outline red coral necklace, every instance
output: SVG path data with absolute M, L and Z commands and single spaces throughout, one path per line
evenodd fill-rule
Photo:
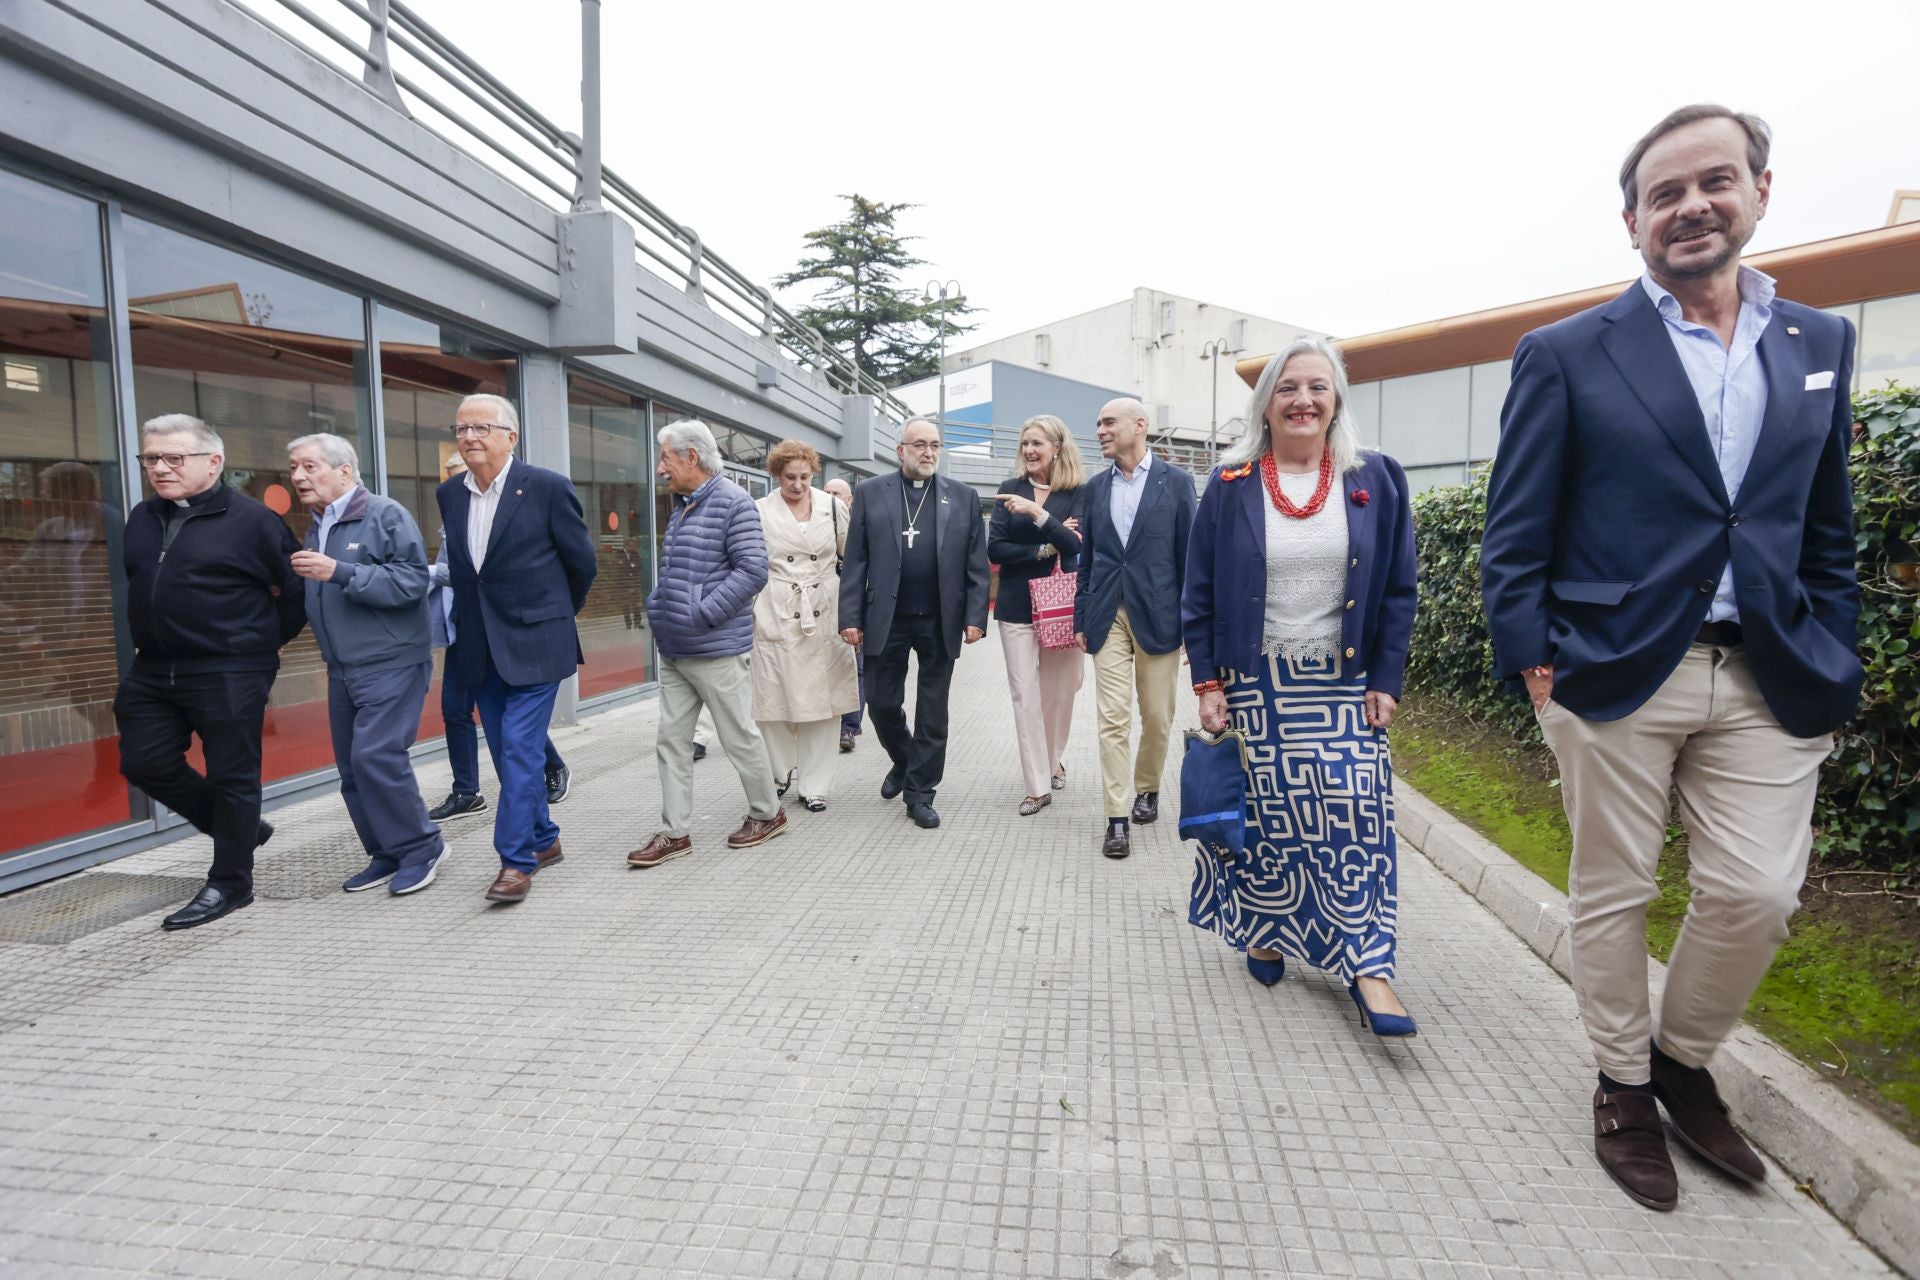
M 1333 479 L 1333 450 L 1323 447 L 1316 488 L 1312 497 L 1304 506 L 1296 506 L 1282 490 L 1276 460 L 1271 450 L 1263 456 L 1261 468 L 1266 490 L 1276 510 L 1289 518 L 1306 519 L 1321 511 L 1331 491 Z

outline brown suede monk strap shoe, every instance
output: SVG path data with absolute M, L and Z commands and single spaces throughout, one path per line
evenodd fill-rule
M 1674 1133 L 1703 1159 L 1726 1174 L 1751 1186 L 1765 1180 L 1765 1165 L 1730 1122 L 1728 1111 L 1707 1068 L 1688 1068 L 1655 1049 L 1651 1060 L 1651 1089 L 1665 1109 Z
M 564 859 L 560 841 L 556 840 L 550 847 L 535 854 L 537 871 L 542 870 Z
M 690 853 L 692 849 L 690 836 L 672 836 L 663 832 L 654 834 L 645 846 L 630 853 L 627 858 L 628 867 L 649 868 Z
M 787 815 L 783 809 L 770 819 L 758 819 L 748 816 L 738 830 L 728 837 L 726 842 L 729 848 L 740 849 L 757 846 L 785 833 L 787 828 Z
M 1672 1210 L 1677 1202 L 1677 1177 L 1669 1153 L 1656 1100 L 1650 1092 L 1625 1091 L 1609 1093 L 1602 1087 L 1594 1095 L 1595 1152 L 1602 1167 L 1631 1198 L 1647 1207 L 1662 1211 Z
M 503 867 L 486 892 L 485 898 L 490 901 L 502 903 L 517 903 L 523 901 L 528 895 L 532 881 L 531 874 L 509 867 Z

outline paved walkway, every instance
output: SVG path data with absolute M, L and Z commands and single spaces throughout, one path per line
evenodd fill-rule
M 1568 987 L 1485 911 L 1414 853 L 1402 859 L 1402 994 L 1424 1030 L 1415 1042 L 1383 1045 L 1361 1030 L 1344 989 L 1318 974 L 1261 989 L 1224 946 L 1184 922 L 1190 859 L 1167 820 L 1143 831 L 1129 862 L 1102 860 L 1090 689 L 1081 699 L 1068 788 L 1040 817 L 1021 820 L 1000 657 L 989 640 L 960 663 L 943 829 L 923 834 L 876 794 L 883 756 L 866 736 L 825 815 L 791 809 L 793 833 L 757 851 L 723 849 L 744 805 L 724 758 L 697 766 L 696 855 L 644 873 L 622 863 L 654 825 L 653 703 L 597 718 L 560 736 L 577 782 L 559 816 L 567 856 L 518 908 L 490 908 L 479 896 L 496 868 L 485 824 L 460 823 L 438 884 L 415 898 L 340 894 L 336 883 L 359 865 L 343 811 L 331 796 L 280 811 L 257 905 L 211 928 L 163 936 L 156 912 L 62 945 L 0 945 L 0 1272 L 7 1276 L 643 1276 L 1233 1277 L 1846 1276 L 1887 1272 L 1776 1167 L 1760 1192 L 1738 1191 L 1683 1157 L 1681 1209 L 1667 1216 L 1638 1210 L 1611 1186 L 1589 1155 L 1590 1067 Z M 208 848 L 191 838 L 87 874 L 197 876 Z M 422 786 L 444 793 L 448 773 L 435 765 Z

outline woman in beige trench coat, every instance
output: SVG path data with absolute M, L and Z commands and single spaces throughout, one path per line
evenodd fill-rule
M 784 440 L 772 449 L 767 465 L 779 485 L 759 502 L 769 566 L 768 583 L 755 600 L 752 675 L 753 713 L 765 739 L 781 795 L 793 788 L 808 811 L 823 811 L 835 776 L 839 718 L 859 704 L 854 652 L 838 636 L 839 558 L 843 554 L 849 514 L 836 498 L 811 484 L 820 464 L 816 451 L 794 440 Z

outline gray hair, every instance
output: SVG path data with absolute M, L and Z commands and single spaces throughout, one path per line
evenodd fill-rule
M 188 435 L 198 450 L 224 456 L 224 443 L 219 435 L 203 420 L 183 412 L 157 416 L 143 423 L 141 431 L 142 439 L 155 435 Z
M 356 478 L 361 474 L 356 450 L 351 442 L 338 435 L 330 433 L 314 433 L 291 440 L 287 447 L 290 458 L 300 448 L 310 446 L 317 448 L 329 466 L 351 468 Z
M 696 419 L 689 419 L 670 424 L 660 429 L 657 438 L 662 449 L 672 453 L 696 452 L 701 469 L 711 475 L 721 472 L 723 462 L 715 437 L 707 424 Z
M 1298 354 L 1315 354 L 1325 359 L 1332 369 L 1336 411 L 1327 431 L 1327 444 L 1333 451 L 1335 473 L 1343 474 L 1358 469 L 1363 463 L 1359 434 L 1350 409 L 1349 386 L 1340 350 L 1324 339 L 1302 335 L 1269 359 L 1255 383 L 1246 414 L 1247 426 L 1239 438 L 1220 459 L 1221 467 L 1232 468 L 1257 462 L 1269 449 L 1270 435 L 1267 413 L 1276 385 L 1287 362 Z
M 901 424 L 898 438 L 904 443 L 906 430 L 915 423 L 919 423 L 933 427 L 939 434 L 941 430 L 940 425 L 934 418 L 919 414 L 915 414 L 906 418 Z
M 463 410 L 470 405 L 484 405 L 492 407 L 495 411 L 497 424 L 518 434 L 520 426 L 517 410 L 511 401 L 500 395 L 489 393 L 476 393 L 465 396 L 458 407 Z

